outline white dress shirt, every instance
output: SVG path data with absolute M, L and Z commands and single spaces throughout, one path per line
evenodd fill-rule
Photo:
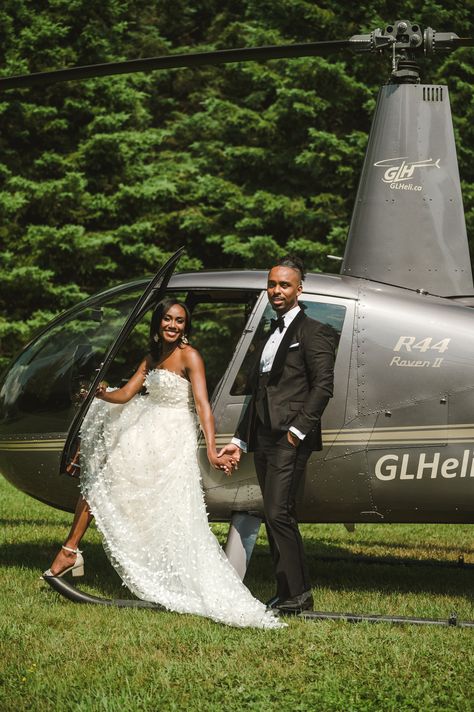
M 271 370 L 275 356 L 289 326 L 300 311 L 300 307 L 297 305 L 282 316 L 284 323 L 284 328 L 282 332 L 277 327 L 269 337 L 265 345 L 261 355 L 260 366 L 260 372 L 265 373 L 269 372 Z
M 268 339 L 262 351 L 260 363 L 260 372 L 267 373 L 271 370 L 275 356 L 289 326 L 300 311 L 299 305 L 297 305 L 281 316 L 284 322 L 284 327 L 282 331 L 278 328 L 275 329 Z M 232 438 L 232 443 L 237 445 L 245 452 L 247 452 L 247 443 L 237 438 Z M 291 425 L 289 430 L 297 436 L 300 440 L 304 439 L 305 435 Z

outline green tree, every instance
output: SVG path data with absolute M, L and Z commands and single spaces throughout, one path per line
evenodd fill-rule
M 336 56 L 328 58 L 306 58 L 135 74 L 58 84 L 4 94 L 0 99 L 0 366 L 51 316 L 99 288 L 154 272 L 179 244 L 187 247 L 180 268 L 263 267 L 288 249 L 301 253 L 310 269 L 329 271 L 338 267 L 326 259 L 329 253 L 342 255 L 379 84 L 388 78 L 387 59 Z M 474 27 L 468 8 L 449 0 L 441 4 L 429 0 L 420 11 L 414 2 L 396 3 L 378 0 L 345 8 L 333 0 L 320 4 L 307 0 L 157 0 L 5 0 L 0 11 L 0 65 L 5 75 L 183 51 L 348 37 L 402 17 L 472 36 Z M 473 131 L 473 50 L 462 50 L 447 58 L 436 60 L 425 79 L 450 84 L 468 227 L 472 236 L 474 220 Z

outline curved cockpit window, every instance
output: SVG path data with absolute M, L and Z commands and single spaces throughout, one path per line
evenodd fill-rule
M 81 392 L 88 391 L 109 347 L 113 343 L 143 290 L 143 286 L 131 285 L 118 291 L 100 296 L 67 313 L 51 325 L 26 348 L 10 368 L 0 391 L 0 423 L 3 433 L 34 432 L 64 432 L 69 426 L 82 401 Z M 205 361 L 209 394 L 211 394 L 227 368 L 259 292 L 251 292 L 244 290 L 208 290 L 202 291 L 189 289 L 178 293 L 170 289 L 167 294 L 187 303 L 193 316 L 193 328 L 190 338 L 191 344 L 199 350 Z M 108 369 L 105 377 L 110 386 L 119 387 L 130 378 L 148 350 L 149 326 L 153 301 L 149 310 L 127 337 Z
M 143 290 L 135 287 L 129 290 L 97 298 L 94 302 L 67 314 L 37 337 L 21 354 L 8 372 L 0 393 L 0 421 L 3 427 L 27 416 L 29 421 L 27 430 L 62 431 L 71 418 L 81 396 L 81 390 L 88 387 L 108 348 L 119 332 L 125 320 Z M 137 362 L 131 364 L 134 340 L 140 343 L 138 360 L 143 354 L 143 333 L 148 334 L 147 324 L 140 324 L 130 338 L 126 361 L 119 356 L 114 362 L 111 376 L 116 380 L 126 378 Z

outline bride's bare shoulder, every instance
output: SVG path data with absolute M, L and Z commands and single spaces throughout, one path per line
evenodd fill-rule
M 189 344 L 181 345 L 181 356 L 183 361 L 186 366 L 191 366 L 196 365 L 199 363 L 203 363 L 203 360 L 198 350 Z

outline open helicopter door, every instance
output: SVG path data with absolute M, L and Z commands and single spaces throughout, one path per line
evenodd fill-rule
M 174 254 L 156 274 L 150 281 L 142 294 L 136 302 L 122 326 L 117 329 L 115 338 L 106 348 L 102 361 L 85 397 L 72 422 L 67 435 L 60 462 L 60 472 L 64 473 L 76 454 L 79 433 L 82 423 L 90 406 L 99 383 L 103 380 L 119 350 L 134 327 L 152 305 L 158 303 L 163 296 L 168 283 L 173 273 L 176 264 L 184 251 L 184 247 L 180 247 Z

